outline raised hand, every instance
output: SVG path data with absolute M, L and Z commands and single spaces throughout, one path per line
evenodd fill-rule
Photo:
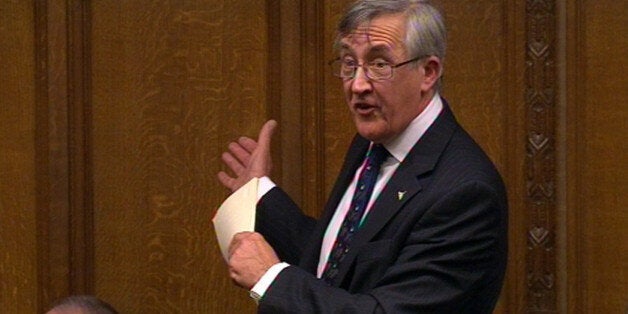
M 232 176 L 223 171 L 218 172 L 218 179 L 224 186 L 234 192 L 254 177 L 270 176 L 272 168 L 271 152 L 270 151 L 271 138 L 277 125 L 276 120 L 269 120 L 261 128 L 257 141 L 247 137 L 242 137 L 228 145 L 228 151 L 224 152 L 221 157 L 225 165 L 230 169 L 234 176 Z

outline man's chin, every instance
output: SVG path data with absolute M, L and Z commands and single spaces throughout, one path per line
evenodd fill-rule
M 363 137 L 371 141 L 376 143 L 380 143 L 384 142 L 386 138 L 386 134 L 385 129 L 382 125 L 381 121 L 356 121 L 356 128 L 358 133 Z

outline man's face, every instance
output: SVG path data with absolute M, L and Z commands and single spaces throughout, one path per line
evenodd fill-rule
M 385 143 L 395 138 L 407 127 L 412 120 L 420 114 L 430 100 L 433 93 L 431 89 L 432 84 L 424 83 L 425 71 L 424 67 L 413 64 L 409 64 L 393 69 L 393 78 L 388 80 L 374 81 L 366 77 L 363 68 L 358 68 L 356 75 L 353 79 L 343 80 L 343 87 L 347 103 L 352 114 L 358 133 L 369 140 L 379 143 Z M 344 60 L 352 60 L 360 64 L 382 61 L 394 65 L 417 56 L 408 56 L 404 42 L 406 18 L 403 14 L 382 15 L 374 19 L 370 23 L 361 25 L 350 34 L 341 39 L 340 58 Z

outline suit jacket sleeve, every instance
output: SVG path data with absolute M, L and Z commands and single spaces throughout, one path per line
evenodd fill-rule
M 259 200 L 257 207 L 256 222 L 256 231 L 262 234 L 266 240 L 274 249 L 278 256 L 281 260 L 290 264 L 298 264 L 299 258 L 309 238 L 316 223 L 314 218 L 304 215 L 300 209 L 284 191 L 278 187 L 275 187 Z

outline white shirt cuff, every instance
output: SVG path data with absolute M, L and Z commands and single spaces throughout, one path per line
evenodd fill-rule
M 258 201 L 269 191 L 277 185 L 271 180 L 271 179 L 266 176 L 259 178 L 258 185 L 258 192 L 257 197 Z
M 281 271 L 290 265 L 284 262 L 280 262 L 270 267 L 267 271 L 253 287 L 250 291 L 250 296 L 257 302 L 262 298 L 267 290 L 278 275 Z

